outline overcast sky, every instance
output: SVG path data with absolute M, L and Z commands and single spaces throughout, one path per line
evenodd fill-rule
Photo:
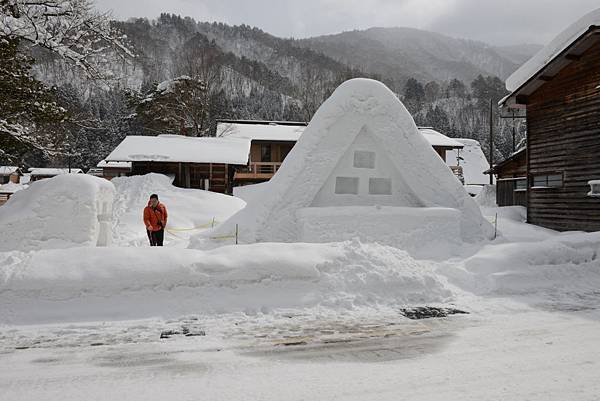
M 600 5 L 599 0 L 372 0 L 150 0 L 95 0 L 100 10 L 112 10 L 114 18 L 144 17 L 155 18 L 163 11 L 192 17 L 201 21 L 217 21 L 232 24 L 245 24 L 258 27 L 276 36 L 300 38 L 341 32 L 346 30 L 363 29 L 375 26 L 394 26 L 411 27 L 434 31 L 457 37 L 473 39 L 501 45 L 529 43 L 545 44 L 572 22 Z

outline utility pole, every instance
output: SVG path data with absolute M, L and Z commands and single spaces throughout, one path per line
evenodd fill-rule
M 512 109 L 512 152 L 514 153 L 516 150 L 516 136 L 515 117 L 515 109 Z
M 489 130 L 489 162 L 491 167 L 493 168 L 494 164 L 494 143 L 493 120 L 493 101 L 494 100 L 490 99 L 490 106 L 489 125 L 490 123 Z M 493 178 L 493 174 L 490 173 L 489 177 L 490 181 L 490 185 L 493 185 L 494 181 Z

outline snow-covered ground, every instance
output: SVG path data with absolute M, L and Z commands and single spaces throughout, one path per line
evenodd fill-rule
M 524 224 L 524 208 L 495 208 L 489 196 L 479 199 L 485 219 L 498 226 L 496 240 L 460 246 L 455 256 L 445 260 L 411 256 L 398 248 L 353 240 L 332 244 L 268 243 L 223 246 L 210 250 L 185 249 L 188 238 L 166 237 L 171 247 L 147 248 L 139 216 L 149 194 L 156 191 L 169 208 L 172 225 L 194 228 L 213 218 L 220 222 L 243 206 L 243 201 L 201 191 L 175 189 L 164 176 L 149 176 L 114 180 L 113 247 L 85 246 L 37 250 L 0 251 L 0 400 L 233 400 L 237 399 L 260 400 L 596 400 L 600 391 L 600 349 L 597 345 L 600 329 L 600 234 L 560 233 Z M 448 307 L 470 312 L 444 318 L 411 320 L 401 313 L 402 308 L 420 306 Z M 25 198 L 38 183 L 18 195 Z

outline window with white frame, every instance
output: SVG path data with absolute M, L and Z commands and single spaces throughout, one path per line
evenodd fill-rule
M 532 188 L 559 188 L 563 187 L 563 174 L 545 174 L 543 175 L 534 175 L 532 182 Z
M 525 178 L 521 178 L 523 179 L 515 179 L 514 182 L 514 191 L 518 191 L 516 192 L 522 191 L 526 191 L 527 189 L 527 179 Z

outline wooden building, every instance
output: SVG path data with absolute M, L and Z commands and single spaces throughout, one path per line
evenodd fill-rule
M 236 169 L 233 178 L 233 186 L 241 186 L 269 181 L 279 169 L 285 158 L 294 146 L 306 127 L 307 123 L 296 122 L 254 121 L 238 120 L 218 120 L 216 136 L 220 138 L 233 138 L 251 140 L 249 162 L 247 166 Z
M 507 87 L 512 93 L 500 103 L 506 109 L 526 109 L 527 121 L 527 218 L 530 223 L 558 230 L 600 231 L 600 197 L 596 196 L 589 183 L 600 179 L 600 8 L 575 23 L 507 80 Z
M 97 164 L 96 171 L 94 175 L 100 176 L 108 180 L 111 180 L 116 177 L 127 176 L 131 174 L 132 168 L 132 162 L 109 162 L 102 160 Z M 90 174 L 90 172 L 87 173 Z
M 501 162 L 495 165 L 484 173 L 489 174 L 494 174 L 496 177 L 496 201 L 497 205 L 502 207 L 507 206 L 527 206 L 527 150 L 524 146 L 523 148 L 514 153 L 508 158 Z
M 22 171 L 19 167 L 13 166 L 0 166 L 0 185 L 9 183 L 11 182 L 16 184 L 20 183 L 21 178 L 23 175 Z
M 177 135 L 160 135 L 158 136 L 128 136 L 105 158 L 105 162 L 126 162 L 131 163 L 131 175 L 142 175 L 150 173 L 158 173 L 173 177 L 173 184 L 179 187 L 201 189 L 224 193 L 231 193 L 233 177 L 236 168 L 247 166 L 250 148 L 250 141 L 246 139 L 202 137 L 188 137 Z

